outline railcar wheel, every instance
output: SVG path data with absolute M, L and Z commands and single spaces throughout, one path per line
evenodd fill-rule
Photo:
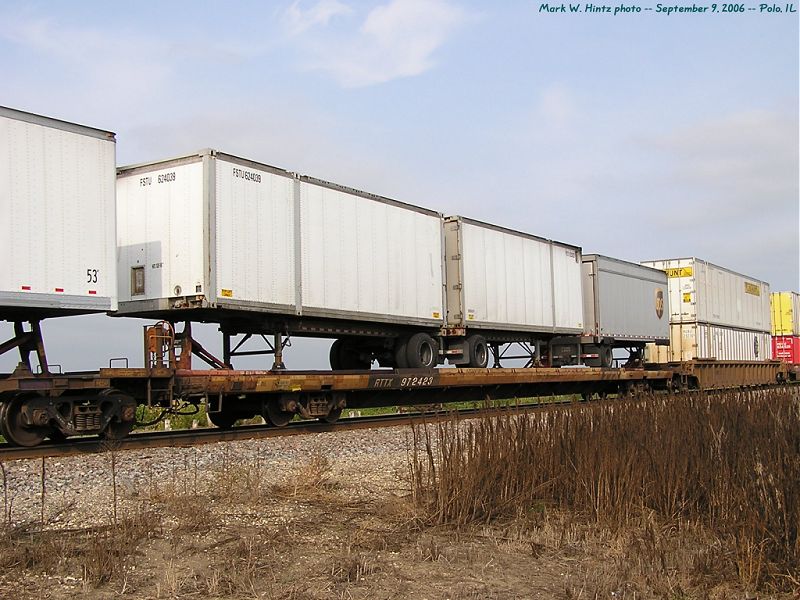
M 486 340 L 482 335 L 472 335 L 467 337 L 466 342 L 468 354 L 468 366 L 472 368 L 488 368 L 489 352 Z
M 434 339 L 429 335 L 425 333 L 416 333 L 408 339 L 406 355 L 409 368 L 434 368 L 438 363 L 438 345 Z
M 6 401 L 0 402 L 0 436 L 7 440 L 8 438 L 4 424 L 5 420 L 5 413 L 10 400 Z
M 320 421 L 328 423 L 334 423 L 338 421 L 340 417 L 342 412 L 342 408 L 337 408 L 331 410 L 326 416 L 320 417 Z
M 101 437 L 108 440 L 120 440 L 128 435 L 134 429 L 136 422 L 135 416 L 136 408 L 136 403 L 132 398 L 115 389 L 105 389 L 99 395 L 100 398 L 106 398 L 112 401 L 110 406 L 107 400 L 102 400 L 101 404 L 104 414 L 108 414 L 108 410 L 113 410 L 114 403 L 119 406 L 123 419 L 112 418 L 104 430 L 100 434 Z
M 287 425 L 294 417 L 294 413 L 282 410 L 277 403 L 278 402 L 270 401 L 266 403 L 263 416 L 268 423 L 276 427 L 282 427 Z
M 107 440 L 120 440 L 126 437 L 133 429 L 135 425 L 135 422 L 123 422 L 114 420 L 110 422 L 105 429 L 101 432 L 100 436 Z
M 232 428 L 235 422 L 244 416 L 234 412 L 220 412 L 218 413 L 207 413 L 208 420 L 216 427 L 222 429 L 228 429 Z
M 60 430 L 55 427 L 48 436 L 51 442 L 56 443 L 63 443 L 67 441 L 67 436 Z
M 24 423 L 22 417 L 22 408 L 27 398 L 19 396 L 5 402 L 0 410 L 0 422 L 2 426 L 1 430 L 3 435 L 10 444 L 26 447 L 31 447 L 39 445 L 43 440 L 51 434 L 52 430 L 52 426 L 30 426 Z

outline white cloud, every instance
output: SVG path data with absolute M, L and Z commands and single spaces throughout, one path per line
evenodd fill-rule
M 356 31 L 338 31 L 314 29 L 313 34 L 307 30 L 314 24 L 326 25 L 334 15 L 342 13 L 344 7 L 337 2 L 334 7 L 324 0 L 304 13 L 293 4 L 289 11 L 290 32 L 298 30 L 296 23 L 309 24 L 299 29 L 300 34 L 294 38 L 306 58 L 306 68 L 328 72 L 344 87 L 357 87 L 386 82 L 394 79 L 419 75 L 435 66 L 434 54 L 467 18 L 465 11 L 444 0 L 394 0 L 371 10 Z
M 284 11 L 283 19 L 290 35 L 298 35 L 318 25 L 327 26 L 331 19 L 337 16 L 342 16 L 352 13 L 352 9 L 347 5 L 342 3 L 337 0 L 319 0 L 315 5 L 310 8 L 305 10 L 300 7 L 300 1 L 298 0 Z

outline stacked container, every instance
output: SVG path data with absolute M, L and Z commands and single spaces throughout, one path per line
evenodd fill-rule
M 756 361 L 769 360 L 771 343 L 770 328 L 769 287 L 766 283 L 695 258 L 681 258 L 642 262 L 642 264 L 663 270 L 668 278 L 670 317 L 670 346 L 666 348 L 651 348 L 650 361 L 659 363 L 707 359 L 742 361 Z
M 800 293 L 788 291 L 772 293 L 770 298 L 772 331 L 772 355 L 774 359 L 795 364 L 800 364 Z

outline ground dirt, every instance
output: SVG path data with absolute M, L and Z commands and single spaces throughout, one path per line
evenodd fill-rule
M 227 445 L 208 450 L 168 450 L 139 455 L 121 452 L 113 462 L 104 458 L 55 461 L 47 467 L 48 492 L 45 508 L 37 507 L 37 461 L 20 462 L 7 468 L 5 511 L 12 513 L 0 535 L 0 598 L 17 599 L 195 598 L 378 599 L 443 599 L 607 598 L 722 599 L 788 598 L 792 595 L 747 594 L 734 570 L 725 584 L 703 578 L 719 559 L 712 545 L 704 548 L 703 531 L 651 531 L 658 526 L 651 522 L 624 532 L 604 530 L 583 517 L 542 505 L 517 518 L 459 528 L 427 525 L 412 499 L 404 432 L 379 444 L 368 445 L 353 434 L 299 441 Z M 65 481 L 73 497 L 53 490 Z M 153 476 L 154 465 L 168 465 L 158 478 Z M 336 448 L 349 449 L 337 457 Z
M 513 522 L 461 530 L 420 526 L 410 515 L 404 497 L 390 496 L 366 502 L 332 492 L 321 495 L 315 492 L 314 498 L 289 496 L 266 506 L 239 508 L 238 512 L 198 515 L 179 506 L 161 506 L 161 520 L 153 513 L 144 518 L 156 527 L 139 532 L 136 543 L 118 553 L 111 548 L 91 549 L 80 533 L 59 541 L 45 570 L 39 565 L 24 566 L 38 551 L 40 533 L 21 537 L 18 558 L 24 564 L 8 565 L 0 580 L 0 592 L 5 598 L 31 599 L 108 598 L 212 598 L 223 597 L 315 599 L 392 599 L 645 598 L 745 598 L 744 594 L 721 588 L 696 595 L 680 587 L 681 574 L 675 574 L 674 589 L 653 589 L 645 577 L 635 576 L 627 581 L 611 548 L 600 540 L 581 539 L 580 529 L 564 521 L 539 527 Z M 99 551 L 121 564 L 103 582 L 87 571 L 86 563 L 98 560 L 91 553 Z

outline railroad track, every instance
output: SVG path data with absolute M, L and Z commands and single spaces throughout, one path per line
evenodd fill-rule
M 582 402 L 566 399 L 496 407 L 391 414 L 372 416 L 343 418 L 332 424 L 319 421 L 295 421 L 283 427 L 264 425 L 252 425 L 240 426 L 230 429 L 204 428 L 187 430 L 134 432 L 121 440 L 109 441 L 97 437 L 75 438 L 68 442 L 58 443 L 46 442 L 36 447 L 17 447 L 4 443 L 0 444 L 0 462 L 23 459 L 76 456 L 106 452 L 166 447 L 188 447 L 220 442 L 288 436 L 396 426 L 427 422 L 439 422 L 459 418 L 474 418 L 487 414 L 517 411 L 533 412 L 568 405 L 583 406 Z M 593 400 L 592 404 L 638 399 L 638 395 L 621 397 L 610 395 L 604 399 Z M 800 387 L 800 382 L 785 383 L 760 386 L 760 389 L 771 389 Z M 727 390 L 707 390 L 707 394 L 723 393 Z
M 0 462 L 23 459 L 77 456 L 113 451 L 168 447 L 188 447 L 220 442 L 288 436 L 396 426 L 427 422 L 437 422 L 457 418 L 473 418 L 486 414 L 518 410 L 527 411 L 542 410 L 557 406 L 573 404 L 572 400 L 564 400 L 501 407 L 466 409 L 448 411 L 403 413 L 361 417 L 344 418 L 333 424 L 317 421 L 296 421 L 284 427 L 264 425 L 252 425 L 240 426 L 229 429 L 207 428 L 166 431 L 151 431 L 131 434 L 121 440 L 109 441 L 97 437 L 75 438 L 71 441 L 55 443 L 47 442 L 35 447 L 20 447 L 0 443 Z

